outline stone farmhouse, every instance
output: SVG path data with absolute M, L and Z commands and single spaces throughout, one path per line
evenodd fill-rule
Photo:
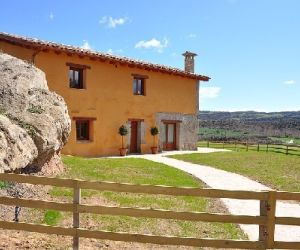
M 184 70 L 89 50 L 76 47 L 3 33 L 0 33 L 0 51 L 30 62 L 45 72 L 50 90 L 54 91 L 63 96 L 68 106 L 69 114 L 72 120 L 72 128 L 69 140 L 63 151 L 64 154 L 87 156 L 118 155 L 121 144 L 121 138 L 118 132 L 119 127 L 123 124 L 128 126 L 129 133 L 126 138 L 126 143 L 130 153 L 150 153 L 153 141 L 150 131 L 151 126 L 157 126 L 160 132 L 159 137 L 159 150 L 192 150 L 196 149 L 198 127 L 197 116 L 199 108 L 199 86 L 201 81 L 209 81 L 209 77 L 194 73 L 194 59 L 196 54 L 187 51 L 183 55 L 185 59 L 185 66 Z

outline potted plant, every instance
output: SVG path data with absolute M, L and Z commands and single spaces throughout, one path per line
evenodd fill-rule
M 153 137 L 153 146 L 151 148 L 152 154 L 157 154 L 158 152 L 158 148 L 155 138 L 156 140 L 156 137 L 159 133 L 159 131 L 157 127 L 155 126 L 154 126 L 150 128 L 150 132 Z
M 122 146 L 119 150 L 120 152 L 120 156 L 126 156 L 127 150 L 126 146 L 125 148 L 124 145 L 124 135 L 125 137 L 128 133 L 128 130 L 126 126 L 124 125 L 123 125 L 119 128 L 119 132 L 117 132 L 121 135 L 122 139 Z

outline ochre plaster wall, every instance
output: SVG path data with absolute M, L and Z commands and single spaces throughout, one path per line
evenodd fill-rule
M 195 114 L 198 100 L 196 100 L 197 80 L 179 76 L 136 68 L 129 67 L 118 63 L 112 64 L 95 60 L 90 60 L 88 57 L 80 58 L 76 55 L 67 56 L 65 53 L 57 54 L 51 51 L 38 53 L 35 58 L 35 65 L 45 72 L 49 87 L 52 90 L 63 96 L 68 106 L 70 116 L 72 120 L 72 131 L 68 142 L 63 151 L 64 154 L 87 156 L 114 155 L 118 155 L 121 144 L 121 139 L 118 133 L 118 128 L 130 119 L 144 119 L 146 128 L 145 137 L 145 143 L 141 145 L 141 149 L 142 153 L 147 153 L 151 151 L 150 148 L 153 140 L 149 130 L 151 126 L 155 125 L 156 118 L 155 116 L 157 112 L 173 112 L 187 114 Z M 86 89 L 75 89 L 69 88 L 68 75 L 69 67 L 65 63 L 72 63 L 91 66 L 91 69 L 86 69 L 85 76 Z M 93 121 L 92 134 L 92 141 L 86 142 L 80 142 L 76 141 L 76 135 L 75 122 L 72 117 L 82 117 L 97 118 Z M 0 49 L 4 52 L 25 60 L 31 61 L 33 52 L 32 50 L 9 44 L 0 42 Z M 146 81 L 146 96 L 139 96 L 133 95 L 133 79 L 132 74 L 137 74 L 146 75 L 149 77 Z

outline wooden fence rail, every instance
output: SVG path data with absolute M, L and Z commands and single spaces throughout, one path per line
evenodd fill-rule
M 18 206 L 43 209 L 51 209 L 61 211 L 73 212 L 73 228 L 58 227 L 25 223 L 20 223 L 4 221 L 0 221 L 0 228 L 7 229 L 69 236 L 73 237 L 73 249 L 79 249 L 79 238 L 89 238 L 146 243 L 165 245 L 175 245 L 205 247 L 225 248 L 256 249 L 276 248 L 289 249 L 300 249 L 300 242 L 283 242 L 274 240 L 274 233 L 276 224 L 300 226 L 300 218 L 284 217 L 275 217 L 276 200 L 295 200 L 300 201 L 300 193 L 294 193 L 270 191 L 263 191 L 259 192 L 210 189 L 179 187 L 141 185 L 107 182 L 101 182 L 77 180 L 42 177 L 0 173 L 0 180 L 6 181 L 73 188 L 73 202 L 69 203 L 7 197 L 0 197 L 0 204 L 11 206 Z M 79 214 L 85 213 L 139 217 L 171 219 L 194 221 L 249 224 L 259 225 L 259 238 L 257 241 L 244 240 L 230 240 L 204 239 L 183 237 L 167 236 L 161 236 L 88 230 L 80 228 Z M 175 196 L 193 196 L 204 197 L 260 200 L 260 216 L 238 215 L 233 215 L 213 213 L 193 212 L 183 212 L 155 209 L 138 208 L 92 205 L 81 204 L 80 197 L 81 189 L 108 190 L 106 191 L 170 195 Z
M 233 141 L 206 141 L 205 143 L 206 147 L 212 147 L 212 144 L 216 144 L 220 145 L 220 147 L 224 149 L 226 144 L 227 145 L 232 145 L 231 147 L 237 150 L 238 146 L 242 146 L 247 152 L 252 146 L 253 150 L 269 152 L 270 151 L 278 153 L 282 153 L 288 155 L 288 154 L 295 155 L 299 155 L 300 157 L 300 145 L 292 144 L 269 144 L 271 143 L 263 144 L 258 143 L 256 144 L 247 142 Z M 229 148 L 229 146 L 226 147 Z

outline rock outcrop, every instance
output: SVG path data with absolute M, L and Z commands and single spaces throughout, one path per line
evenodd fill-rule
M 49 91 L 44 73 L 31 64 L 6 54 L 0 53 L 0 172 L 7 171 L 12 171 L 30 166 L 40 168 L 61 150 L 67 141 L 71 127 L 67 107 L 62 97 L 53 92 Z

